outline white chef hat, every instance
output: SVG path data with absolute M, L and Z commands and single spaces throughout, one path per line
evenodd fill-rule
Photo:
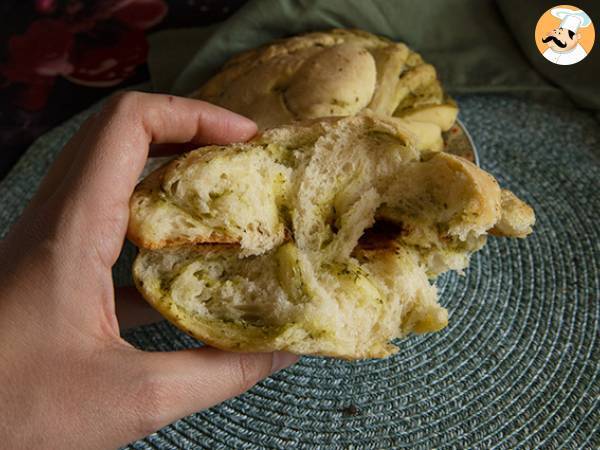
M 582 10 L 573 10 L 566 8 L 554 8 L 550 11 L 552 15 L 562 20 L 561 21 L 560 27 L 564 29 L 569 30 L 576 33 L 580 27 L 584 28 L 590 25 L 591 21 L 590 17 Z

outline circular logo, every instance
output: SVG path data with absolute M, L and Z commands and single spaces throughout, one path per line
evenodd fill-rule
M 595 29 L 590 17 L 578 7 L 569 5 L 560 5 L 547 10 L 538 20 L 535 32 L 535 42 L 540 53 L 550 62 L 560 65 L 571 65 L 580 62 L 591 52 L 595 38 Z

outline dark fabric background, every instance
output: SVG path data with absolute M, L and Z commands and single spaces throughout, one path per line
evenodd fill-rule
M 2 179 L 34 139 L 112 92 L 147 80 L 149 76 L 146 64 L 148 45 L 145 36 L 161 29 L 204 26 L 222 21 L 238 9 L 246 0 L 190 0 L 186 1 L 158 0 L 141 2 L 117 0 L 0 0 L 0 179 Z M 62 53 L 77 66 L 80 54 L 89 56 L 98 65 L 105 59 L 129 60 L 133 67 L 124 80 L 114 79 L 110 86 L 92 86 L 68 79 L 64 74 L 49 75 L 55 53 Z M 67 51 L 57 31 L 48 27 L 48 21 L 58 25 L 74 38 Z M 133 46 L 141 51 L 132 62 Z M 20 40 L 22 45 L 11 51 Z

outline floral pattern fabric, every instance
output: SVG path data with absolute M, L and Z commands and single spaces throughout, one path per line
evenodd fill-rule
M 147 33 L 165 28 L 202 26 L 223 20 L 243 4 L 245 0 L 195 0 L 179 1 L 153 0 L 99 0 L 91 1 L 69 0 L 17 0 L 4 3 L 0 10 L 7 25 L 1 32 L 3 50 L 0 54 L 0 140 L 2 144 L 0 158 L 0 178 L 4 175 L 37 136 L 113 91 L 148 79 L 146 60 L 148 50 Z

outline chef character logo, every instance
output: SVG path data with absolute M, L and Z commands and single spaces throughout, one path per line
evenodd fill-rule
M 595 36 L 594 26 L 589 16 L 582 10 L 576 7 L 568 5 L 561 5 L 548 10 L 538 21 L 535 32 L 535 38 L 538 49 L 547 60 L 557 65 L 571 65 L 579 62 L 587 56 L 593 47 Z

